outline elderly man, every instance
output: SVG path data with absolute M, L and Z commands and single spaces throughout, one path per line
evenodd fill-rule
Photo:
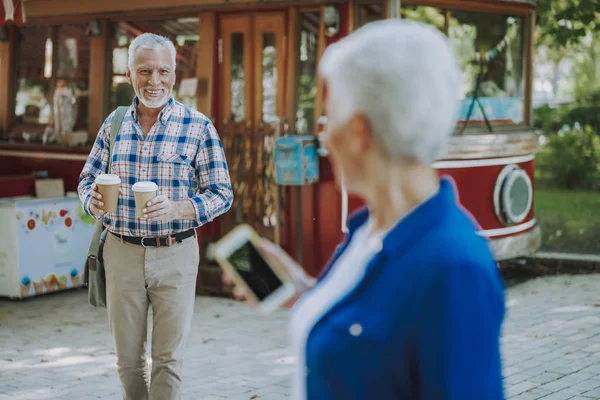
M 185 342 L 192 321 L 199 251 L 194 229 L 229 210 L 233 198 L 227 164 L 217 131 L 209 119 L 200 113 L 173 100 L 172 92 L 175 81 L 176 51 L 172 41 L 154 34 L 146 33 L 136 38 L 129 47 L 128 78 L 137 94 L 122 121 L 111 156 L 111 173 L 121 177 L 120 195 L 117 210 L 106 214 L 102 210 L 103 200 L 94 183 L 96 176 L 107 172 L 111 126 L 116 112 L 108 117 L 101 128 L 80 177 L 79 194 L 87 213 L 102 220 L 110 233 L 107 237 L 104 252 L 106 274 L 107 308 L 111 331 L 115 344 L 124 399 L 179 399 L 181 395 L 181 373 Z M 137 218 L 132 185 L 139 181 L 151 181 L 157 184 L 159 195 L 148 203 L 142 218 Z M 153 315 L 152 338 L 152 369 L 150 380 L 145 357 L 148 311 L 151 305 Z

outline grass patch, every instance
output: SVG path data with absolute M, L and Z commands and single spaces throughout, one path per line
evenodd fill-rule
M 540 223 L 542 231 L 542 241 L 541 250 L 546 251 L 567 252 L 593 254 L 600 254 L 600 191 L 592 191 L 537 188 L 535 192 L 535 212 L 536 218 Z

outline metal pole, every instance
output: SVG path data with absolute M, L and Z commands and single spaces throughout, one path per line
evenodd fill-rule
M 274 238 L 277 245 L 281 245 L 281 191 L 279 186 L 275 182 L 275 188 L 276 196 L 275 200 L 276 212 L 276 223 L 274 229 Z M 275 140 L 281 136 L 281 124 L 282 122 L 280 118 L 276 118 L 275 123 L 275 137 L 273 140 L 273 148 L 271 149 L 273 156 L 271 162 L 274 163 L 274 150 Z M 275 170 L 273 167 L 273 173 Z M 272 178 L 275 179 L 274 175 Z
M 388 18 L 400 18 L 400 16 L 401 0 L 388 0 Z
M 302 186 L 292 186 L 293 196 L 294 217 L 295 221 L 295 231 L 294 235 L 295 239 L 295 246 L 296 260 L 300 265 L 304 267 L 303 260 L 303 224 L 302 217 L 303 219 L 302 206 Z

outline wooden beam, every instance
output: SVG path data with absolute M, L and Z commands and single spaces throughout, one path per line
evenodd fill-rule
M 526 48 L 525 51 L 526 62 L 525 69 L 525 88 L 524 111 L 524 123 L 530 126 L 533 122 L 532 94 L 533 90 L 534 69 L 535 43 L 534 45 L 535 35 L 535 11 L 530 16 L 526 18 L 525 25 L 525 36 L 526 34 L 525 43 Z
M 299 50 L 300 34 L 299 13 L 297 7 L 291 7 L 288 11 L 287 54 L 287 73 L 286 96 L 286 109 L 285 116 L 292 132 L 296 124 L 297 99 L 298 79 Z
M 216 16 L 214 12 L 207 12 L 199 14 L 199 24 L 198 33 L 199 35 L 197 57 L 197 66 L 196 75 L 198 80 L 197 97 L 197 109 L 210 118 L 214 120 L 216 110 L 212 110 L 213 100 L 214 70 L 216 49 Z
M 351 33 L 356 29 L 356 15 L 357 7 L 356 0 L 350 0 L 348 6 L 348 32 Z
M 315 7 L 315 0 L 172 0 L 168 1 L 162 0 L 104 0 L 100 2 L 93 0 L 52 0 L 52 7 L 48 7 L 49 0 L 27 0 L 27 25 L 46 24 L 51 24 L 70 19 L 71 22 L 84 21 L 96 18 L 113 18 L 117 20 L 123 20 L 125 12 L 128 18 L 183 16 L 208 11 L 235 11 L 248 12 L 250 8 L 257 11 L 265 11 L 286 8 L 292 5 L 303 7 Z M 347 0 L 330 0 L 326 3 L 342 3 Z
M 100 30 L 100 36 L 90 38 L 90 59 L 89 84 L 88 129 L 90 140 L 94 140 L 104 120 L 110 112 L 107 108 L 110 90 L 112 84 L 110 74 L 110 65 L 112 61 L 112 54 L 110 50 L 111 41 L 112 37 L 111 32 L 111 23 L 107 20 L 99 20 Z
M 4 26 L 7 32 L 8 37 L 8 41 L 4 42 L 0 42 L 0 128 L 3 133 L 5 139 L 8 135 L 9 129 L 14 117 L 14 113 L 16 93 L 16 65 L 19 31 L 17 27 L 11 23 Z
M 530 15 L 534 7 L 532 4 L 525 0 L 513 3 L 502 0 L 495 1 L 465 0 L 402 0 L 402 6 L 407 5 L 413 5 L 428 6 L 442 9 L 447 8 L 451 10 L 472 11 L 476 11 L 488 13 L 495 13 L 519 16 L 523 16 Z
M 317 88 L 317 92 L 315 100 L 315 105 L 314 124 L 313 131 L 318 133 L 318 119 L 322 116 L 324 107 L 323 105 L 324 99 L 324 83 L 322 79 L 317 72 L 316 84 Z M 318 51 L 317 66 L 320 62 L 326 47 L 326 42 L 324 22 L 323 18 L 325 6 L 321 6 L 320 15 L 319 37 L 318 40 Z
M 300 32 L 300 15 L 297 7 L 292 7 L 288 10 L 287 55 L 287 73 L 286 96 L 286 118 L 290 128 L 291 132 L 295 132 L 296 120 L 296 115 L 298 104 L 298 80 L 299 58 Z M 303 245 L 302 202 L 302 187 L 293 187 L 289 189 L 292 193 L 291 206 L 288 210 L 287 225 L 290 240 L 288 243 L 289 247 L 294 250 L 293 254 L 297 262 L 302 266 L 304 258 Z

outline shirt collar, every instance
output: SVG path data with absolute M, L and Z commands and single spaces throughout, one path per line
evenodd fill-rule
M 383 249 L 385 253 L 392 253 L 407 242 L 413 237 L 421 235 L 435 222 L 456 203 L 456 193 L 453 182 L 447 178 L 441 178 L 440 183 L 440 187 L 438 193 L 424 202 L 403 218 L 402 220 L 389 230 L 383 239 Z M 349 218 L 348 224 L 349 232 L 348 243 L 355 231 L 369 221 L 369 210 L 365 207 Z M 410 225 L 410 229 L 405 228 Z
M 160 112 L 158 118 L 162 125 L 166 125 L 172 113 L 175 102 L 172 96 L 171 96 L 165 105 Z M 134 97 L 132 104 L 130 108 L 131 110 L 131 115 L 133 119 L 136 123 L 139 123 L 137 112 L 137 105 L 139 101 L 137 96 Z

